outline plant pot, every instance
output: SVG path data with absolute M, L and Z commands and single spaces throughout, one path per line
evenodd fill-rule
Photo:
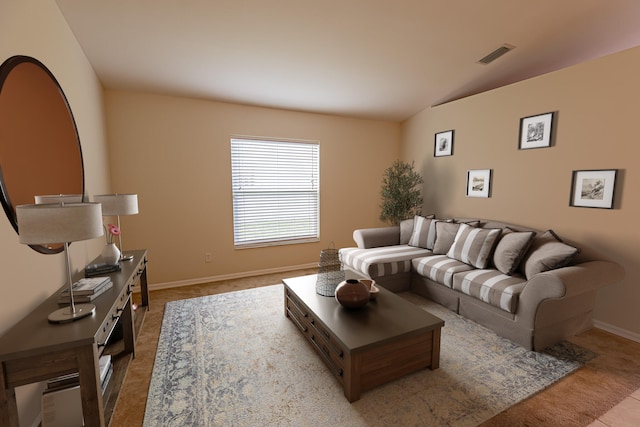
M 120 258 L 120 251 L 114 242 L 109 244 L 106 244 L 102 251 L 101 256 L 103 260 L 106 264 L 113 265 L 117 265 Z

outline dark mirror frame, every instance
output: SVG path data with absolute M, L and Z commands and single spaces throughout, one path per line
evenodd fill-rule
M 68 161 L 72 165 L 64 164 L 55 164 L 56 170 L 52 173 L 37 177 L 47 183 L 47 188 L 54 188 L 54 191 L 47 191 L 43 194 L 58 194 L 69 193 L 68 190 L 56 188 L 56 177 L 60 183 L 63 179 L 58 171 L 70 171 L 69 175 L 75 176 L 76 173 L 80 179 L 80 192 L 74 191 L 74 194 L 83 194 L 83 201 L 86 201 L 85 188 L 84 165 L 81 146 L 76 124 L 68 101 L 60 85 L 55 77 L 47 67 L 35 58 L 21 55 L 16 55 L 5 60 L 0 67 L 0 107 L 3 107 L 3 89 L 7 80 L 20 64 L 30 63 L 37 66 L 50 81 L 40 81 L 35 83 L 46 85 L 50 83 L 53 87 L 46 87 L 51 92 L 55 92 L 60 97 L 52 96 L 56 99 L 44 99 L 45 93 L 41 102 L 33 106 L 34 110 L 39 109 L 41 115 L 44 108 L 50 108 L 52 117 L 64 116 L 61 121 L 68 120 L 70 121 L 47 126 L 41 124 L 45 130 L 60 128 L 61 132 L 66 129 L 65 134 L 73 133 L 73 138 L 64 138 L 63 145 L 68 141 L 74 146 L 66 148 L 74 153 L 74 158 Z M 7 134 L 0 134 L 0 192 L 1 202 L 8 219 L 15 230 L 19 235 L 15 206 L 12 202 L 11 194 L 17 196 L 7 185 L 7 180 L 3 175 L 3 153 L 7 153 L 20 143 L 20 150 L 37 148 L 37 144 L 47 144 L 50 138 L 41 138 L 45 141 L 34 141 L 28 140 L 27 132 L 21 135 L 17 119 L 4 117 L 0 114 L 0 125 L 8 127 L 15 126 L 14 134 L 20 134 L 23 139 L 19 141 L 2 140 L 2 136 Z M 44 254 L 55 254 L 63 251 L 63 245 L 59 244 L 46 246 L 30 245 L 34 250 Z M 23 179 L 34 180 L 33 168 L 17 168 L 21 173 L 20 177 L 12 176 L 15 182 Z M 31 163 L 31 159 L 37 160 L 38 156 L 34 149 L 29 155 L 20 157 L 19 161 L 26 164 Z M 20 197 L 14 197 L 14 200 L 31 198 L 30 203 L 34 203 L 34 194 L 20 194 Z M 20 117 L 24 128 L 25 122 L 30 126 L 38 127 L 39 123 L 30 123 L 28 117 Z M 72 169 L 77 166 L 75 155 L 75 147 L 77 147 L 79 158 L 79 172 Z M 40 159 L 42 164 L 53 163 L 47 158 Z M 15 174 L 16 167 L 12 167 L 13 173 Z M 14 153 L 21 153 L 17 148 Z M 51 141 L 57 141 L 52 136 Z M 1 114 L 6 110 L 0 109 Z M 73 132 L 68 132 L 70 127 Z M 63 109 L 68 115 L 64 114 Z

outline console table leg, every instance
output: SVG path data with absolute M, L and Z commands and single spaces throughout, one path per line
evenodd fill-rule
M 82 347 L 78 352 L 77 358 L 83 414 L 86 427 L 105 427 L 104 414 L 104 410 L 101 385 L 100 381 L 98 352 L 96 343 L 91 345 Z
M 19 424 L 17 405 L 14 387 L 6 388 L 6 379 L 4 373 L 4 366 L 0 366 L 0 426 L 5 427 L 18 426 Z

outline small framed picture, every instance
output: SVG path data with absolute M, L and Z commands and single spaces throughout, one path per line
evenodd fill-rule
M 454 130 L 447 130 L 449 131 L 440 132 L 435 134 L 434 143 L 434 157 L 447 156 L 451 156 L 453 153 Z
M 573 171 L 572 177 L 570 206 L 612 209 L 613 207 L 615 184 L 617 169 L 610 170 L 579 170 Z
M 491 169 L 485 169 L 481 170 L 469 170 L 467 173 L 467 186 L 466 197 L 475 197 L 486 198 L 490 197 L 491 177 L 492 173 Z
M 519 149 L 528 149 L 550 147 L 552 142 L 552 132 L 555 113 L 553 111 L 548 113 L 526 117 L 520 119 L 520 126 Z

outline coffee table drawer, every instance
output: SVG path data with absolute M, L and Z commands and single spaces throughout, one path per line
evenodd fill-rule
M 292 320 L 311 344 L 318 354 L 322 357 L 339 381 L 342 382 L 344 363 L 344 351 L 336 344 L 336 340 L 301 301 L 289 292 L 287 292 L 285 302 L 287 313 Z

